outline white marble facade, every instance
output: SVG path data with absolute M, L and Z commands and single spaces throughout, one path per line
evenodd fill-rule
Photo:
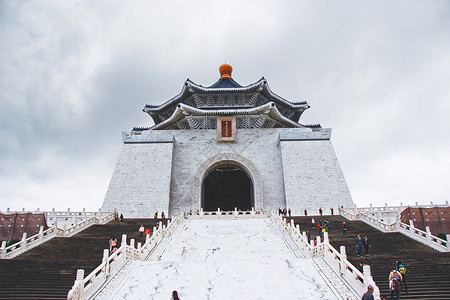
M 255 210 L 277 209 L 279 207 L 288 207 L 296 214 L 302 214 L 305 208 L 311 213 L 316 213 L 320 206 L 327 214 L 332 206 L 337 211 L 337 206 L 354 207 L 351 196 L 330 140 L 332 129 L 322 128 L 313 131 L 309 128 L 270 128 L 268 129 L 237 129 L 236 141 L 227 143 L 217 142 L 217 133 L 215 129 L 189 130 L 147 130 L 140 133 L 123 133 L 123 148 L 114 171 L 102 208 L 104 210 L 112 210 L 116 209 L 127 217 L 145 218 L 153 216 L 155 211 L 168 211 L 170 216 L 185 210 L 196 210 L 201 208 L 201 191 L 202 181 L 210 169 L 216 165 L 226 162 L 230 162 L 241 167 L 249 174 L 253 185 Z

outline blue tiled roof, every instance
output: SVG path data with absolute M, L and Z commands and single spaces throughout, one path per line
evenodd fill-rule
M 243 87 L 232 79 L 224 78 L 223 79 L 219 79 L 217 82 L 207 88 L 230 88 Z

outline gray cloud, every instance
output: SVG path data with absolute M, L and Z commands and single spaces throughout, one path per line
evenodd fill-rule
M 319 123 L 334 130 L 332 140 L 351 191 L 357 205 L 424 202 L 432 200 L 441 203 L 448 199 L 447 179 L 450 175 L 447 153 L 450 148 L 448 116 L 450 112 L 450 66 L 449 5 L 447 1 L 420 2 L 400 1 L 391 2 L 329 1 L 249 1 L 245 2 L 193 1 L 181 3 L 174 1 L 155 2 L 137 1 L 132 4 L 83 1 L 35 1 L 31 2 L 3 1 L 0 5 L 0 135 L 0 208 L 71 207 L 96 209 L 100 206 L 121 147 L 120 133 L 136 126 L 151 126 L 151 119 L 140 111 L 145 104 L 159 104 L 179 93 L 186 77 L 202 85 L 210 85 L 218 79 L 218 66 L 226 61 L 234 66 L 234 79 L 245 86 L 265 76 L 274 92 L 291 101 L 307 100 L 312 107 L 301 117 L 303 123 Z

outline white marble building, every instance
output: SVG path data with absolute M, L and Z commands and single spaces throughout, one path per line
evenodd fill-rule
M 114 171 L 102 208 L 107 211 L 116 209 L 127 217 L 151 217 L 157 211 L 163 211 L 171 215 L 181 211 L 212 210 L 251 209 L 264 210 L 282 207 L 291 208 L 293 214 L 303 214 L 304 209 L 315 215 L 320 206 L 326 214 L 332 206 L 337 211 L 337 206 L 354 207 L 353 202 L 330 140 L 331 129 L 315 125 L 306 125 L 299 123 L 300 115 L 309 107 L 306 102 L 292 103 L 273 93 L 264 78 L 244 88 L 231 78 L 232 66 L 224 65 L 220 67 L 221 79 L 210 87 L 203 87 L 187 79 L 180 94 L 158 106 L 145 105 L 144 110 L 156 121 L 152 128 L 135 128 L 130 132 L 123 132 L 123 148 Z

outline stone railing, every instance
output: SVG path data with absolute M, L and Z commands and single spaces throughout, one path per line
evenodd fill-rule
M 110 280 L 121 270 L 128 260 L 143 260 L 150 254 L 151 254 L 164 237 L 170 236 L 178 225 L 184 221 L 184 215 L 172 217 L 172 221 L 168 220 L 167 226 L 164 225 L 158 229 L 154 228 L 152 236 L 146 234 L 146 240 L 144 244 L 138 243 L 136 247 L 134 238 L 130 240 L 130 245 L 127 245 L 127 239 L 126 235 L 122 235 L 122 240 L 121 245 L 115 252 L 110 255 L 108 249 L 104 249 L 102 262 L 97 268 L 84 278 L 84 270 L 82 269 L 77 270 L 76 280 L 72 288 L 68 293 L 67 299 L 86 299 L 93 296 Z
M 251 211 L 240 211 L 236 209 L 232 211 L 224 211 L 219 209 L 216 211 L 203 211 L 203 208 L 198 211 L 194 212 L 190 211 L 188 212 L 184 212 L 185 217 L 188 218 L 226 218 L 247 217 L 268 217 L 268 212 L 262 210 L 258 211 L 254 210 L 254 208 L 253 207 Z
M 95 213 L 89 214 L 89 218 L 85 218 L 84 220 L 79 222 L 76 219 L 74 226 L 69 227 L 65 225 L 62 229 L 55 226 L 44 231 L 42 225 L 40 228 L 40 232 L 28 238 L 26 233 L 23 233 L 21 241 L 7 247 L 6 246 L 6 241 L 3 241 L 0 250 L 0 259 L 11 259 L 40 245 L 56 237 L 70 237 L 77 233 L 78 233 L 94 224 L 105 224 L 114 218 L 114 212 L 110 213 Z
M 384 232 L 398 232 L 411 238 L 419 242 L 440 252 L 450 252 L 450 241 L 450 235 L 447 233 L 447 241 L 432 235 L 428 225 L 425 232 L 414 227 L 412 220 L 409 225 L 401 222 L 398 214 L 393 223 L 387 223 L 383 217 L 377 214 L 374 214 L 370 211 L 366 209 L 344 208 L 339 208 L 340 215 L 352 220 L 361 220 L 375 228 Z M 420 206 L 424 208 L 428 206 Z
M 419 242 L 440 252 L 450 252 L 450 238 L 450 234 L 446 234 L 447 241 L 440 238 L 432 235 L 429 227 L 426 225 L 426 232 L 419 229 L 415 228 L 413 223 L 411 220 L 409 225 L 402 222 L 398 221 L 396 225 L 397 225 L 397 232 L 401 233 Z
M 364 266 L 364 272 L 362 273 L 347 260 L 345 245 L 340 247 L 340 252 L 335 249 L 329 242 L 327 231 L 324 234 L 324 240 L 322 243 L 319 235 L 315 240 L 313 238 L 309 244 L 305 231 L 301 232 L 299 225 L 294 226 L 294 219 L 289 222 L 285 222 L 282 216 L 279 215 L 270 211 L 269 215 L 275 224 L 276 224 L 289 235 L 298 247 L 302 249 L 304 253 L 311 257 L 322 257 L 327 264 L 331 267 L 336 274 L 346 282 L 349 288 L 350 288 L 361 298 L 366 291 L 369 284 L 374 287 L 374 296 L 376 300 L 381 300 L 379 289 L 373 280 L 369 266 Z

